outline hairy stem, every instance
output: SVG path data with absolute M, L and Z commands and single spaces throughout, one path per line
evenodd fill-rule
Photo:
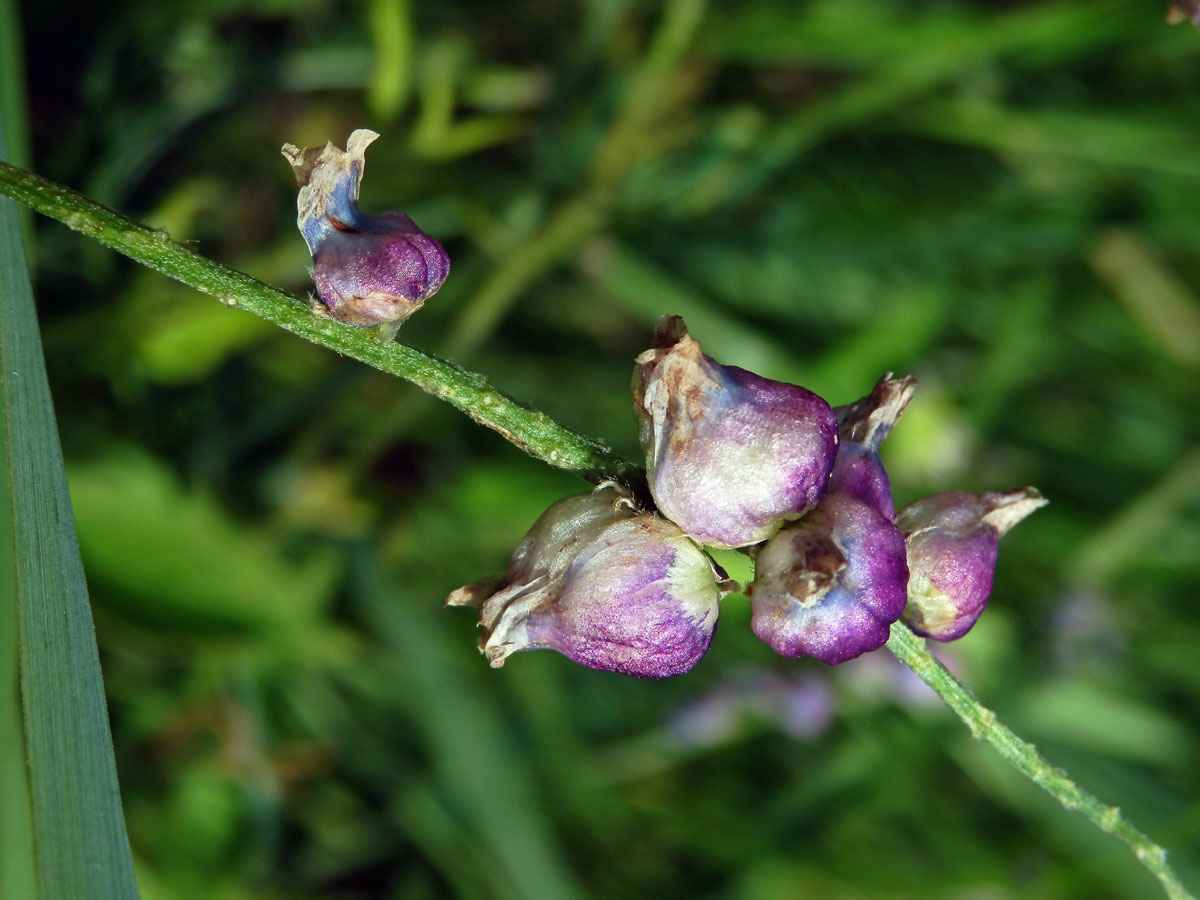
M 313 313 L 307 302 L 201 256 L 170 239 L 166 233 L 147 228 L 67 188 L 0 161 L 0 195 L 7 196 L 94 239 L 147 266 L 214 297 L 229 306 L 244 309 L 314 343 L 405 379 L 462 411 L 476 421 L 496 431 L 519 448 L 553 466 L 575 472 L 594 483 L 609 478 L 623 481 L 635 476 L 636 468 L 603 445 L 558 424 L 542 412 L 528 408 L 489 385 L 486 379 L 439 358 L 394 342 L 381 342 L 370 330 L 349 327 Z
M 370 331 L 346 326 L 314 314 L 307 302 L 205 258 L 174 242 L 165 233 L 144 227 L 58 184 L 0 161 L 0 195 L 8 196 L 95 239 L 138 262 L 211 295 L 227 305 L 245 309 L 315 343 L 402 378 L 449 403 L 535 457 L 595 482 L 608 478 L 627 481 L 639 478 L 636 468 L 598 442 L 570 430 L 489 386 L 484 378 L 448 362 L 394 342 L 381 343 Z M 1159 880 L 1170 900 L 1195 900 L 1167 864 L 1166 852 L 1125 819 L 1117 808 L 1105 805 L 1044 760 L 1034 747 L 1007 728 L 937 661 L 905 624 L 895 623 L 887 647 L 932 688 L 977 737 L 987 740 L 1003 758 L 1070 809 L 1079 811 L 1103 830 L 1127 842 L 1140 862 Z
M 1171 900 L 1195 900 L 1168 865 L 1166 851 L 1130 823 L 1116 807 L 1108 806 L 1080 787 L 1061 770 L 1051 766 L 1032 745 L 1015 734 L 998 720 L 994 712 L 981 704 L 928 650 L 924 642 L 899 620 L 892 627 L 887 648 L 935 691 L 938 695 L 964 722 L 974 737 L 985 740 L 1006 760 L 1068 809 L 1078 811 L 1103 830 L 1123 840 L 1142 864 L 1156 877 Z

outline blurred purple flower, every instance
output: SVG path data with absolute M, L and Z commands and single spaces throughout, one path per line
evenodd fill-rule
M 736 733 L 744 713 L 744 697 L 732 687 L 722 684 L 717 689 L 689 701 L 671 717 L 667 724 L 667 733 L 673 742 L 688 747 L 705 747 L 724 743 Z
M 667 733 L 675 743 L 688 747 L 705 747 L 718 745 L 734 738 L 747 720 L 758 720 L 772 724 L 794 739 L 805 740 L 814 738 L 825 732 L 832 722 L 835 710 L 833 692 L 827 678 L 817 673 L 807 673 L 792 677 L 784 677 L 776 673 L 754 670 L 739 672 L 709 692 L 687 703 L 668 722 Z
M 765 700 L 771 717 L 785 733 L 797 739 L 811 739 L 825 732 L 832 722 L 834 713 L 834 698 L 832 689 L 826 677 L 813 673 L 808 673 L 797 677 L 776 679 L 759 695 Z
M 872 654 L 863 655 L 837 668 L 834 674 L 855 694 L 877 701 L 888 696 L 901 704 L 914 708 L 943 708 L 943 701 L 920 677 L 891 654 Z M 933 644 L 928 647 L 932 655 L 944 664 L 952 674 L 963 676 L 963 661 L 954 651 L 954 645 Z

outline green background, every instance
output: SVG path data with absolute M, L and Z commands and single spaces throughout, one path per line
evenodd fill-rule
M 887 370 L 917 375 L 918 396 L 884 451 L 900 504 L 934 490 L 1036 484 L 1052 502 L 1004 540 L 992 603 L 977 629 L 942 655 L 1011 726 L 1167 847 L 1185 883 L 1200 887 L 1200 665 L 1200 299 L 1200 33 L 1166 26 L 1157 2 L 674 2 L 128 2 L 79 7 L 53 0 L 21 7 L 29 140 L 9 132 L 15 159 L 189 243 L 201 252 L 299 294 L 309 290 L 307 249 L 294 226 L 294 182 L 278 147 L 343 141 L 353 127 L 375 128 L 361 199 L 367 213 L 400 208 L 444 243 L 455 265 L 443 290 L 401 330 L 401 339 L 488 374 L 499 387 L 631 456 L 637 453 L 628 377 L 659 313 L 681 313 L 711 356 L 851 402 Z M 742 595 L 727 598 L 713 650 L 690 676 L 652 683 L 581 669 L 552 653 L 520 654 L 496 672 L 478 655 L 470 612 L 440 608 L 449 590 L 497 570 L 544 506 L 585 484 L 537 463 L 410 386 L 307 344 L 135 266 L 57 225 L 34 223 L 38 310 L 97 627 L 134 862 L 146 900 L 272 898 L 1081 898 L 1154 897 L 1158 888 L 1120 844 L 1063 810 L 1002 764 L 884 652 L 837 667 L 780 659 L 752 637 Z

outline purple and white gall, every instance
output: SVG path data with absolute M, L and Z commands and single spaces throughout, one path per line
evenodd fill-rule
M 448 605 L 471 605 L 480 607 L 481 650 L 497 668 L 515 651 L 553 648 L 583 666 L 640 677 L 661 678 L 682 674 L 694 667 L 710 646 L 722 598 L 733 587 L 702 550 L 676 526 L 655 514 L 638 511 L 622 491 L 605 485 L 593 492 L 565 498 L 552 505 L 538 520 L 515 550 L 506 575 L 464 586 L 450 595 Z
M 752 607 L 751 627 L 757 637 L 781 655 L 792 657 L 810 655 L 828 664 L 840 663 L 882 646 L 887 641 L 891 624 L 899 618 L 905 605 L 908 574 L 903 537 L 890 520 L 873 506 L 850 493 L 830 492 L 819 506 L 754 550 L 755 579 L 746 592 Z
M 942 641 L 958 640 L 972 628 L 985 607 L 991 592 L 1000 538 L 1025 517 L 1048 503 L 1035 488 L 1025 487 L 1011 491 L 974 494 L 958 490 L 933 494 L 905 507 L 896 516 L 896 526 L 905 534 L 909 569 L 908 602 L 902 619 L 916 634 Z
M 737 367 L 723 366 L 703 354 L 679 317 L 665 315 L 657 323 L 654 346 L 637 357 L 633 382 L 634 404 L 651 493 L 659 510 L 698 542 L 731 549 L 759 543 L 816 505 L 824 495 L 837 448 L 837 420 L 826 401 L 804 388 L 767 379 Z
M 733 586 L 698 544 L 747 549 L 756 567 L 748 590 L 753 634 L 784 657 L 811 656 L 833 666 L 883 646 L 900 618 L 918 634 L 945 641 L 960 637 L 975 623 L 990 594 L 999 536 L 1045 502 L 1033 488 L 979 495 L 953 491 L 928 497 L 897 512 L 879 450 L 912 399 L 915 379 L 885 375 L 861 400 L 835 409 L 804 387 L 777 382 L 706 357 L 679 317 L 665 315 L 657 323 L 653 347 L 637 357 L 632 392 L 654 512 L 638 506 L 631 488 L 607 482 L 595 491 L 559 500 L 543 514 L 516 548 L 506 573 L 453 591 L 446 603 L 479 607 L 482 650 L 495 668 L 520 650 L 549 648 L 589 667 L 650 679 L 688 672 L 709 649 L 721 601 Z
M 309 247 L 314 262 L 313 277 L 323 311 L 336 320 L 350 325 L 367 326 L 402 322 L 440 288 L 449 271 L 450 262 L 440 243 L 419 229 L 407 214 L 390 212 L 371 217 L 360 212 L 357 205 L 367 146 L 379 136 L 374 132 L 360 128 L 351 134 L 344 151 L 330 143 L 320 148 L 300 148 L 286 143 L 281 151 L 295 172 L 299 187 L 297 224 Z

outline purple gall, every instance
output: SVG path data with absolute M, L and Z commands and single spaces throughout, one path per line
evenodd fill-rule
M 1026 516 L 1048 503 L 1034 488 L 1026 487 L 1007 492 L 993 492 L 979 495 L 957 490 L 930 495 L 902 509 L 896 517 L 896 526 L 905 534 L 909 567 L 908 602 L 903 619 L 916 634 L 941 641 L 957 640 L 972 628 L 985 607 L 992 589 L 999 539 Z
M 755 579 L 746 592 L 752 608 L 751 627 L 757 637 L 781 655 L 793 658 L 808 654 L 832 666 L 881 647 L 888 639 L 891 624 L 899 618 L 905 606 L 908 575 L 904 539 L 894 524 L 872 505 L 849 493 L 831 492 L 801 520 L 789 525 L 754 551 Z
M 657 323 L 654 346 L 637 357 L 633 381 L 634 402 L 651 494 L 660 511 L 696 540 L 716 547 L 737 548 L 761 542 L 817 504 L 825 493 L 837 446 L 837 421 L 830 406 L 815 394 L 800 386 L 773 381 L 736 367 L 723 366 L 703 354 L 679 317 L 665 315 Z
M 869 395 L 850 405 L 834 408 L 839 424 L 839 442 L 835 464 L 827 490 L 848 493 L 871 505 L 890 520 L 894 518 L 895 510 L 888 477 L 879 456 L 879 449 L 910 402 L 916 382 L 911 376 L 892 378 L 890 374 L 879 380 Z
M 321 306 L 314 308 L 343 323 L 360 327 L 402 322 L 439 289 L 449 272 L 450 262 L 440 243 L 420 230 L 406 214 L 391 211 L 375 217 L 360 213 L 357 203 L 367 147 L 379 134 L 361 128 L 351 133 L 344 151 L 330 143 L 321 148 L 301 148 L 286 143 L 281 152 L 292 167 L 299 186 L 297 223 L 314 259 L 313 277 Z
M 469 584 L 451 594 L 446 604 L 479 606 L 482 631 L 480 648 L 494 668 L 502 665 L 510 654 L 523 650 L 552 649 L 585 666 L 649 679 L 680 675 L 692 669 L 708 649 L 716 625 L 720 599 L 734 587 L 708 556 L 673 524 L 656 515 L 638 511 L 626 495 L 611 485 L 558 501 L 543 514 L 519 544 L 504 576 Z

